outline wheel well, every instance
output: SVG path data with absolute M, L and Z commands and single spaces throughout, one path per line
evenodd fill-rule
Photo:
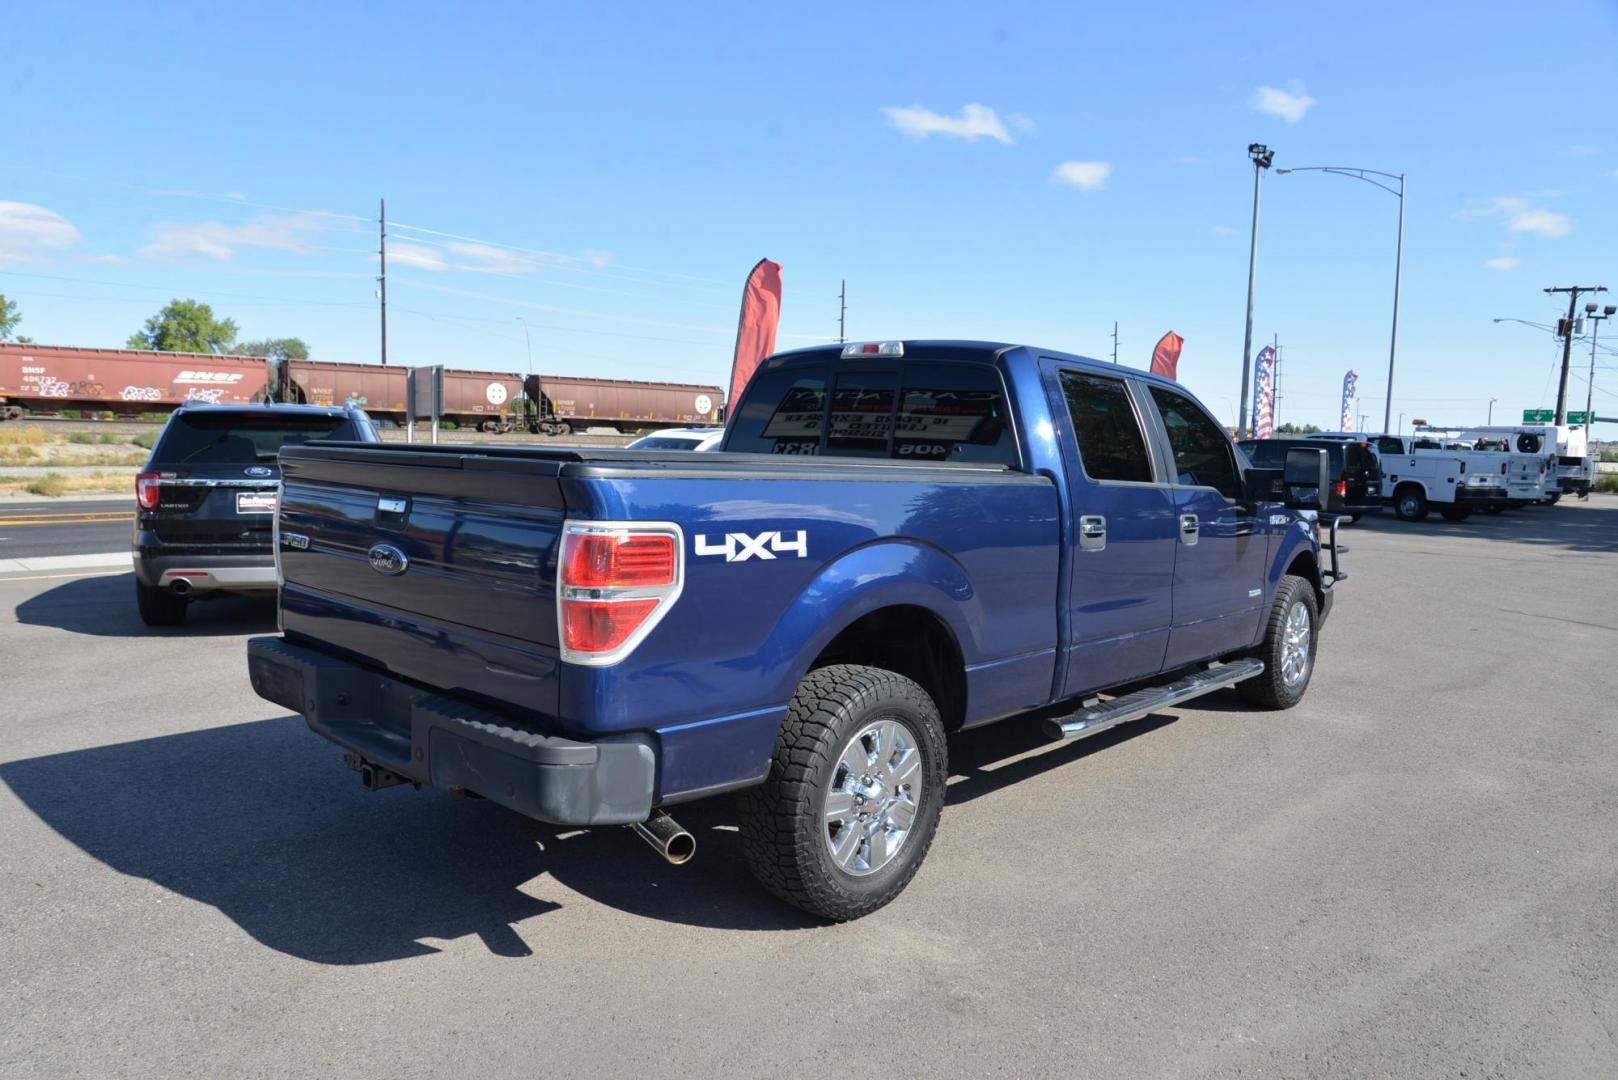
M 1413 488 L 1422 495 L 1423 500 L 1426 496 L 1425 486 L 1418 482 L 1406 480 L 1397 484 L 1394 490 L 1394 494 L 1396 498 L 1403 492 Z
M 869 613 L 844 628 L 817 656 L 810 670 L 842 663 L 867 665 L 890 670 L 914 680 L 928 693 L 938 708 L 947 731 L 959 728 L 964 720 L 966 693 L 964 664 L 957 641 L 945 623 L 930 611 L 916 606 L 894 606 Z
M 1317 603 L 1324 604 L 1324 595 L 1323 584 L 1318 565 L 1313 555 L 1308 552 L 1302 552 L 1295 556 L 1286 568 L 1285 575 L 1300 577 L 1310 582 L 1316 594 Z

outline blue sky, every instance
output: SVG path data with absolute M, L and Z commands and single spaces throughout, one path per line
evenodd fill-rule
M 1618 284 L 1618 130 L 1613 127 L 1618 5 L 1577 3 L 1532 21 L 1520 5 L 1248 5 L 1234 15 L 1221 5 L 766 5 L 54 4 L 23 0 L 7 11 L 7 60 L 0 72 L 0 290 L 22 307 L 22 332 L 46 343 L 117 346 L 171 296 L 195 296 L 238 321 L 243 338 L 297 334 L 329 360 L 376 359 L 375 224 L 378 197 L 389 200 L 391 360 L 522 371 L 525 318 L 539 372 L 725 382 L 741 279 L 761 255 L 784 264 L 783 347 L 836 338 L 838 281 L 848 279 L 850 337 L 968 337 L 1022 341 L 1106 357 L 1117 319 L 1123 362 L 1143 365 L 1165 329 L 1186 337 L 1181 380 L 1232 420 L 1240 372 L 1254 140 L 1276 148 L 1278 166 L 1349 165 L 1409 174 L 1396 413 L 1463 424 L 1554 402 L 1557 347 L 1548 335 L 1491 317 L 1554 320 L 1545 285 Z M 1255 337 L 1285 345 L 1280 419 L 1332 424 L 1344 371 L 1360 371 L 1361 410 L 1379 419 L 1385 390 L 1397 200 L 1373 187 L 1336 176 L 1265 176 Z M 1601 354 L 1596 400 L 1618 413 L 1618 356 Z M 1569 394 L 1583 408 L 1587 346 Z

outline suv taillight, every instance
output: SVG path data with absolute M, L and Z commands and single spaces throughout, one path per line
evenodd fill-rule
M 155 472 L 140 472 L 135 479 L 135 491 L 139 509 L 151 511 L 157 508 L 159 501 L 159 493 L 160 483 L 159 474 Z
M 1346 481 L 1339 480 L 1336 486 L 1336 494 L 1340 497 L 1346 497 L 1347 493 L 1347 486 Z
M 561 659 L 570 663 L 607 666 L 624 658 L 650 631 L 677 599 L 683 583 L 683 537 L 677 525 L 666 523 L 571 522 L 563 529 L 558 576 L 558 615 Z

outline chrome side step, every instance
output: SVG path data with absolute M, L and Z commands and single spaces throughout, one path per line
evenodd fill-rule
M 1264 662 L 1254 659 L 1241 659 L 1224 663 L 1217 663 L 1167 684 L 1147 687 L 1100 704 L 1082 708 L 1065 719 L 1052 718 L 1045 721 L 1044 730 L 1053 740 L 1064 740 L 1089 735 L 1124 722 L 1139 719 L 1159 710 L 1180 704 L 1261 674 L 1265 671 Z

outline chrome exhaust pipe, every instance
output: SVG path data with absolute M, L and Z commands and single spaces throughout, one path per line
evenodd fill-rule
M 663 811 L 657 809 L 645 823 L 635 823 L 630 826 L 636 834 L 650 845 L 670 864 L 679 865 L 688 862 L 694 855 L 696 846 L 694 837 Z
M 182 597 L 188 596 L 192 592 L 192 587 L 189 581 L 185 578 L 181 577 L 173 580 L 169 586 L 172 593 L 177 596 Z

